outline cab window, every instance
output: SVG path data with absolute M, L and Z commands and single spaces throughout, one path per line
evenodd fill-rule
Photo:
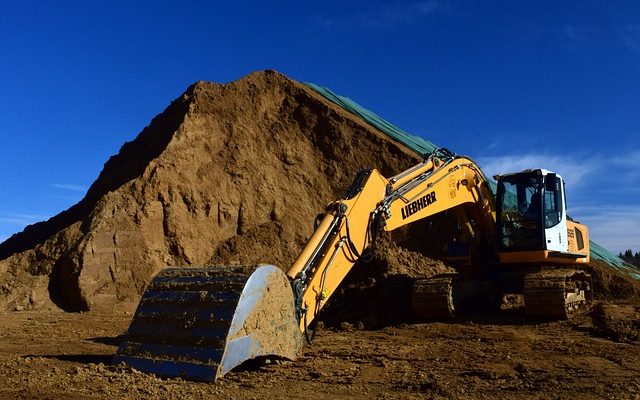
M 546 188 L 544 198 L 544 212 L 545 228 L 550 228 L 560 223 L 562 214 L 562 209 L 563 205 L 562 203 L 561 186 L 562 182 L 556 175 L 552 178 L 556 181 L 546 185 Z

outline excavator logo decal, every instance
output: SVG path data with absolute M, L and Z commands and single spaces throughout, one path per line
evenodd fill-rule
M 434 190 L 424 196 L 413 202 L 403 207 L 401 211 L 403 220 L 407 218 L 431 204 L 437 201 Z

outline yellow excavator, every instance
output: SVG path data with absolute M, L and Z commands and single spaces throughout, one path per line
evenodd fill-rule
M 273 265 L 172 268 L 161 271 L 148 285 L 114 361 L 157 375 L 213 382 L 246 360 L 262 357 L 296 358 L 305 343 L 312 340 L 312 323 L 356 262 L 372 258 L 378 234 L 421 221 L 434 221 L 433 225 L 443 227 L 437 241 L 444 248 L 442 257 L 457 266 L 457 273 L 417 280 L 413 286 L 413 311 L 416 319 L 451 316 L 466 304 L 501 301 L 504 293 L 523 293 L 526 313 L 534 317 L 561 319 L 590 299 L 591 280 L 589 275 L 575 267 L 589 262 L 588 228 L 567 217 L 564 182 L 560 175 L 543 169 L 537 169 L 495 176 L 497 187 L 495 196 L 481 168 L 470 159 L 443 149 L 437 149 L 418 164 L 391 178 L 385 178 L 375 169 L 360 172 L 342 200 L 331 202 L 316 220 L 314 233 L 286 274 Z

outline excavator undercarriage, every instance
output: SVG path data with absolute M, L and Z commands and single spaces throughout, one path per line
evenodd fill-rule
M 413 286 L 412 295 L 412 305 L 414 318 L 418 321 L 426 321 L 434 319 L 449 319 L 461 314 L 483 311 L 492 311 L 500 309 L 504 295 L 521 294 L 526 315 L 531 318 L 547 320 L 560 320 L 567 319 L 577 310 L 592 299 L 592 279 L 585 271 L 566 268 L 549 268 L 531 273 L 532 266 L 512 266 L 510 273 L 501 276 L 499 272 L 492 270 L 489 274 L 481 273 L 466 273 L 441 275 L 416 281 Z M 522 269 L 522 274 L 514 274 L 513 269 Z

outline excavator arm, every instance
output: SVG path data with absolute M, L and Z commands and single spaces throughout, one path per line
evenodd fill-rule
M 479 167 L 471 159 L 456 155 L 444 149 L 438 149 L 423 162 L 389 179 L 385 178 L 376 169 L 359 173 L 345 199 L 329 204 L 316 229 L 303 250 L 287 273 L 292 282 L 295 296 L 297 315 L 302 330 L 305 331 L 354 265 L 360 258 L 369 257 L 374 249 L 376 236 L 381 230 L 390 231 L 447 210 L 466 204 L 472 205 L 469 209 L 459 210 L 459 217 L 468 225 L 469 233 L 495 236 L 495 210 L 487 181 Z

